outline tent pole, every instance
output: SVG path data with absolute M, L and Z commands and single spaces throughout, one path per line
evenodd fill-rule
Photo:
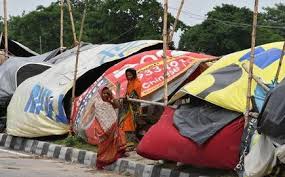
M 173 27 L 173 28 L 170 33 L 169 38 L 168 44 L 172 41 L 175 30 L 179 19 L 179 17 L 181 13 L 182 8 L 184 3 L 184 0 L 181 0 L 181 2 L 178 10 L 177 15 L 175 19 L 175 21 Z
M 78 66 L 79 57 L 80 51 L 80 46 L 82 45 L 80 45 L 82 37 L 84 23 L 86 15 L 86 6 L 83 13 L 83 15 L 80 28 L 79 41 L 77 47 L 76 60 L 75 62 L 74 77 L 72 91 L 72 101 L 71 99 L 72 103 L 70 119 L 70 134 L 71 134 L 73 130 L 72 131 L 73 123 L 72 119 L 73 113 L 73 109 L 75 105 L 75 96 L 76 86 L 76 82 Z
M 3 0 L 4 14 L 4 29 L 5 45 L 5 57 L 3 63 L 8 57 L 8 31 L 7 16 L 7 0 Z
M 77 40 L 76 33 L 75 29 L 73 16 L 71 6 L 70 0 L 67 0 L 68 7 L 70 18 L 72 29 L 73 36 L 74 40 L 74 46 L 76 46 L 78 42 Z
M 2 55 L 5 57 L 5 56 L 4 52 L 3 55 L 2 52 L 1 48 L 0 51 L 0 66 L 3 62 L 4 64 L 4 59 L 1 55 Z M 3 32 L 1 32 L 0 35 L 0 47 L 2 43 Z
M 283 47 L 281 55 L 279 60 L 279 64 L 277 70 L 274 81 L 275 83 L 278 82 L 279 77 L 281 68 L 282 66 L 282 62 L 284 57 L 285 47 L 285 41 L 283 44 Z
M 168 46 L 167 47 L 168 43 L 167 37 L 168 39 L 167 30 L 167 18 L 168 4 L 168 0 L 164 0 L 164 12 L 163 29 L 163 56 L 164 72 L 164 105 L 167 106 L 168 102 L 168 95 L 167 78 L 167 58 L 166 53 Z
M 250 62 L 248 78 L 248 82 L 247 95 L 246 104 L 245 121 L 245 126 L 246 126 L 249 120 L 249 115 L 251 104 L 250 106 L 251 96 L 251 91 L 253 70 L 254 56 L 255 49 L 256 31 L 257 22 L 258 8 L 258 0 L 255 0 L 254 10 L 253 15 L 252 35 L 251 36 L 251 45 Z
M 60 51 L 62 54 L 63 50 L 63 14 L 64 0 L 61 0 L 60 3 L 60 8 L 61 12 L 60 17 Z
M 252 78 L 267 92 L 271 91 L 270 90 L 269 87 L 266 86 L 260 77 L 255 76 L 257 75 L 252 74 Z M 242 66 L 247 73 L 249 73 L 249 69 L 246 63 L 243 63 Z
M 161 106 L 165 106 L 164 103 L 152 101 L 144 100 L 141 99 L 127 98 L 128 101 L 133 102 L 141 103 L 153 105 Z M 174 106 L 170 106 L 168 107 L 177 108 Z

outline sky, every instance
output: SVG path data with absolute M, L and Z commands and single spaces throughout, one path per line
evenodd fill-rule
M 200 23 L 206 18 L 205 15 L 215 7 L 224 4 L 231 4 L 240 7 L 247 7 L 253 10 L 254 4 L 254 0 L 184 0 L 184 4 L 180 18 L 184 23 L 191 26 Z M 36 7 L 40 5 L 47 6 L 51 4 L 51 2 L 56 2 L 56 0 L 7 0 L 8 10 L 8 14 L 12 16 L 21 15 L 25 10 L 25 14 L 36 9 Z M 285 3 L 285 0 L 259 0 L 259 11 L 262 11 L 262 8 L 267 7 L 271 7 L 275 5 L 273 4 L 280 3 Z M 182 0 L 168 0 L 169 4 L 169 10 L 175 17 L 181 1 Z M 182 32 L 177 32 L 174 37 L 176 45 Z M 3 16 L 3 0 L 0 0 L 0 16 Z M 165 0 L 158 0 L 158 2 L 162 2 Z

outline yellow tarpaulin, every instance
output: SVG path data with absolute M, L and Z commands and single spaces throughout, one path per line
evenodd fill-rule
M 197 78 L 193 81 L 184 86 L 180 91 L 175 94 L 171 101 L 172 102 L 178 99 L 187 94 L 189 94 L 198 97 L 214 104 L 230 110 L 241 112 L 245 112 L 246 108 L 246 104 L 247 84 L 248 76 L 247 72 L 243 69 L 242 64 L 246 62 L 249 66 L 250 49 L 241 51 L 237 52 L 227 55 L 223 57 L 209 68 Z M 258 76 L 262 78 L 265 83 L 270 84 L 274 79 L 277 69 L 283 45 L 283 42 L 276 42 L 274 43 L 266 44 L 255 48 L 255 59 L 253 73 Z M 282 66 L 280 74 L 279 81 L 283 79 L 285 75 L 285 66 Z M 253 79 L 251 93 L 253 96 L 257 85 Z

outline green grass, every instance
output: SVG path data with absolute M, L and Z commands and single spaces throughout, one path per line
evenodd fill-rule
M 53 143 L 63 145 L 68 147 L 72 147 L 85 150 L 96 152 L 97 151 L 97 147 L 94 145 L 89 144 L 85 142 L 82 138 L 76 136 L 72 136 L 70 135 L 68 136 L 64 139 L 53 141 Z

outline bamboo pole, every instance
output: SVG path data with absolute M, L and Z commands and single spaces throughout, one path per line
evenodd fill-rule
M 251 43 L 250 63 L 249 68 L 248 82 L 247 97 L 246 104 L 245 121 L 245 126 L 246 126 L 249 120 L 249 113 L 251 105 L 250 106 L 251 96 L 251 92 L 252 76 L 253 70 L 254 56 L 255 48 L 256 30 L 257 23 L 258 7 L 258 0 L 255 0 L 254 10 L 253 15 L 253 24 L 252 28 Z
M 167 30 L 167 18 L 168 4 L 168 0 L 164 0 L 164 12 L 163 29 L 163 55 L 164 71 L 164 105 L 166 106 L 168 103 L 168 94 L 167 77 L 167 58 L 166 53 L 168 46 L 167 47 L 168 43 L 167 37 L 168 39 Z
M 274 82 L 277 83 L 279 78 L 280 71 L 282 66 L 282 62 L 284 57 L 285 47 L 285 43 L 284 41 L 283 47 L 279 61 L 279 63 L 275 77 Z
M 2 42 L 3 33 L 2 31 L 0 34 L 0 46 Z
M 133 102 L 141 103 L 154 105 L 161 106 L 165 106 L 165 104 L 160 102 L 148 101 L 149 100 L 136 99 L 127 97 L 127 100 Z M 169 107 L 173 108 L 177 108 L 174 106 L 169 106 Z
M 60 51 L 62 54 L 63 50 L 63 14 L 64 0 L 61 0 L 60 3 L 60 8 L 61 12 L 60 17 Z
M 3 54 L 1 48 L 0 51 L 0 66 L 3 62 L 4 64 L 4 59 L 5 55 L 4 52 Z M 1 31 L 0 36 L 0 47 L 2 43 L 2 38 L 3 34 Z M 1 56 L 2 54 L 3 56 L 4 57 Z
M 179 19 L 179 17 L 181 13 L 182 8 L 184 3 L 184 0 L 181 0 L 181 2 L 178 10 L 177 15 L 175 19 L 175 20 L 172 31 L 170 32 L 168 44 L 169 43 L 172 41 L 175 30 Z
M 5 55 L 4 62 L 8 57 L 8 31 L 7 16 L 7 0 L 3 0 L 4 12 L 4 28 L 5 44 Z
M 77 40 L 75 28 L 73 16 L 71 6 L 70 0 L 67 0 L 68 7 L 70 18 L 72 29 L 73 36 L 74 40 L 74 46 L 76 46 L 78 42 Z
M 267 92 L 271 91 L 270 90 L 269 87 L 266 86 L 260 78 L 261 77 L 258 77 L 253 74 L 252 75 L 253 79 Z M 249 68 L 246 63 L 243 63 L 242 66 L 247 73 L 249 73 Z
M 77 49 L 76 56 L 75 67 L 74 72 L 74 76 L 72 92 L 72 103 L 70 119 L 70 133 L 72 132 L 72 128 L 73 124 L 72 119 L 73 113 L 73 109 L 75 105 L 74 101 L 75 101 L 76 82 L 77 75 L 78 65 L 80 50 L 80 46 L 83 30 L 84 23 L 86 14 L 86 7 L 84 10 L 82 19 L 81 24 L 79 38 Z
M 39 40 L 40 48 L 40 54 L 42 54 L 42 40 L 41 36 L 39 36 Z
M 116 85 L 116 97 L 119 98 L 120 96 L 121 85 L 120 82 L 117 82 Z M 121 112 L 117 111 L 117 125 L 119 129 L 120 119 L 119 113 Z

